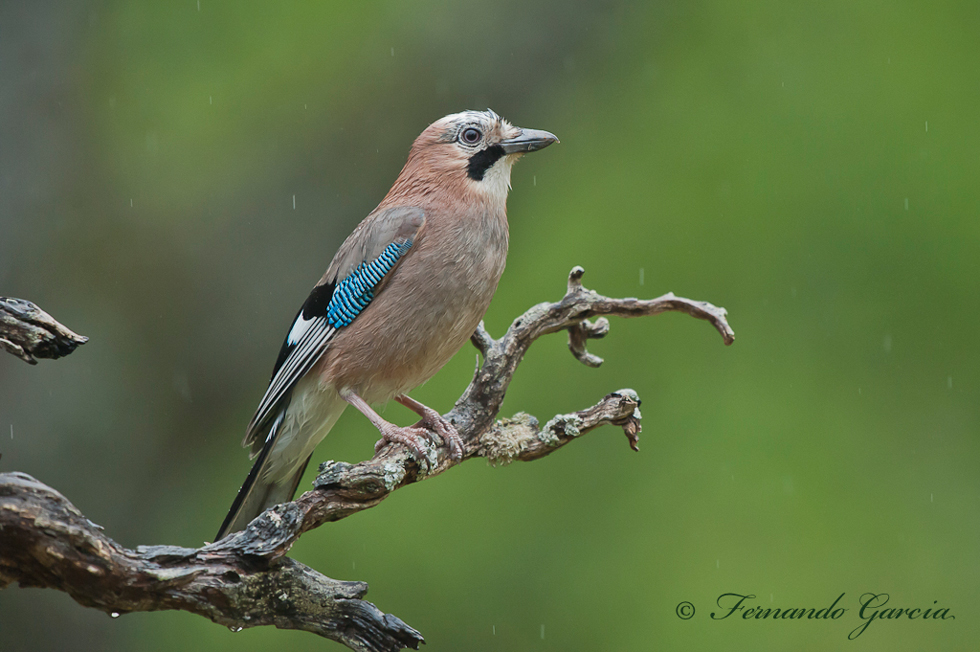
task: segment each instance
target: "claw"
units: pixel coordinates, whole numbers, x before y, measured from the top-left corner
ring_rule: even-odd
[[[400,444],[407,448],[419,461],[426,461],[428,457],[421,439],[426,434],[424,430],[416,427],[403,427],[393,426],[382,431],[382,438],[376,442],[375,447],[376,453],[389,443]]]
[[[456,462],[461,461],[463,456],[463,442],[455,427],[438,412],[405,395],[395,397],[398,402],[419,414],[423,418],[413,427],[424,429],[436,434],[449,449],[450,459]]]
[[[434,413],[436,419],[431,423],[427,423],[425,418],[419,423],[424,425],[430,430],[438,434],[444,443],[450,450],[450,457],[453,461],[457,462],[461,460],[463,455],[463,442],[453,424],[436,413]]]

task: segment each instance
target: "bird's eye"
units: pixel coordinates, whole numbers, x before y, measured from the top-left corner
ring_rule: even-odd
[[[482,137],[482,133],[476,128],[471,127],[463,130],[460,136],[462,142],[468,145],[473,145],[478,143]]]

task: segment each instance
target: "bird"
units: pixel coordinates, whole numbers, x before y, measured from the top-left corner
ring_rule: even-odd
[[[462,441],[454,426],[437,412],[406,394],[432,378],[471,337],[486,312],[505,267],[509,236],[506,209],[512,165],[523,155],[559,142],[551,132],[516,127],[490,110],[450,114],[427,126],[413,143],[405,165],[380,203],[348,236],[298,312],[283,342],[268,386],[246,430],[243,444],[255,461],[214,541],[242,529],[268,508],[291,500],[314,450],[349,405],[361,412],[382,434],[375,451],[387,445],[404,445],[419,461],[426,458],[421,438],[437,434],[454,462],[462,458]],[[371,407],[393,399],[420,415],[420,422],[406,427],[387,422]]]

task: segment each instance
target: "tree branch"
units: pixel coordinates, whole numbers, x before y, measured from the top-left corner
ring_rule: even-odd
[[[72,353],[78,346],[87,342],[88,338],[75,333],[55,320],[48,314],[30,301],[14,298],[0,297],[0,348],[32,365],[37,364],[36,358],[47,358],[56,359]]]
[[[368,586],[361,582],[337,582],[284,556],[303,532],[375,506],[397,488],[438,475],[455,465],[445,448],[430,444],[424,460],[417,460],[401,446],[387,445],[371,459],[357,464],[330,461],[322,464],[313,489],[295,501],[268,509],[243,530],[199,549],[158,546],[128,550],[115,543],[76,510],[61,494],[23,474],[0,474],[0,587],[17,580],[23,586],[45,586],[65,591],[82,604],[112,613],[173,609],[191,611],[233,628],[267,625],[309,631],[340,642],[357,651],[394,650],[417,646],[423,639],[417,631],[361,600]],[[463,458],[484,457],[494,465],[539,459],[603,424],[621,426],[631,447],[637,451],[640,428],[639,396],[628,388],[611,393],[586,410],[555,416],[542,427],[534,417],[523,413],[496,421],[507,387],[530,344],[544,334],[567,330],[572,354],[587,366],[598,366],[603,361],[586,350],[586,341],[606,336],[610,328],[606,315],[633,317],[677,310],[712,323],[728,345],[735,340],[723,308],[666,294],[653,300],[607,298],[581,286],[582,267],[575,267],[569,276],[567,293],[560,302],[537,304],[515,320],[503,337],[495,341],[480,324],[472,339],[484,360],[456,405],[445,417],[455,425],[463,441]]]
[[[64,496],[24,473],[0,473],[0,588],[15,581],[22,587],[47,587],[64,591],[81,604],[118,616],[126,612],[177,609],[199,614],[235,630],[260,625],[307,630],[338,641],[355,650],[397,651],[423,642],[421,635],[394,616],[383,614],[373,604],[360,600],[369,588],[362,582],[344,582],[330,579],[287,557],[273,564],[266,559],[233,551],[156,546],[127,550],[107,537],[99,527],[84,517]]]

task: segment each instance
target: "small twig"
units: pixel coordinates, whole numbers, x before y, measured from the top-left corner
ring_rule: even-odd
[[[88,338],[75,333],[55,320],[48,314],[30,301],[14,298],[0,297],[0,348],[32,365],[37,364],[36,358],[45,358],[56,359],[72,353],[78,346],[87,342]]]
[[[573,413],[555,416],[542,428],[534,417],[525,413],[519,413],[512,418],[499,420],[493,429],[482,437],[479,455],[485,457],[494,465],[508,464],[513,461],[533,461],[551,453],[558,448],[602,425],[617,425],[623,428],[632,449],[637,452],[641,415],[639,409],[641,402],[634,390],[622,389],[605,396],[600,402],[588,409]]]
[[[47,586],[65,591],[82,604],[113,612],[177,609],[195,612],[234,629],[266,624],[315,632],[358,650],[397,650],[423,642],[420,633],[362,600],[367,584],[332,580],[284,556],[302,533],[376,505],[398,488],[440,474],[455,465],[445,448],[431,445],[427,464],[421,464],[400,446],[385,445],[373,459],[356,464],[324,462],[312,489],[293,502],[268,509],[243,530],[197,550],[161,546],[128,551],[109,539],[55,491],[20,473],[0,476],[0,586],[13,580],[29,586]],[[634,317],[676,310],[711,322],[729,345],[735,340],[724,309],[668,294],[653,300],[607,298],[581,286],[582,267],[575,267],[569,276],[567,293],[559,302],[537,304],[515,320],[503,337],[495,341],[481,324],[471,339],[484,358],[475,376],[446,418],[454,424],[463,441],[463,459],[483,457],[496,464],[539,459],[604,423],[622,427],[632,448],[637,451],[640,428],[639,396],[628,388],[609,394],[590,408],[553,417],[543,427],[529,414],[496,421],[507,387],[531,343],[544,334],[569,330],[569,347],[579,361],[596,367],[602,360],[586,351],[585,341],[605,336],[609,330],[608,315]]]

